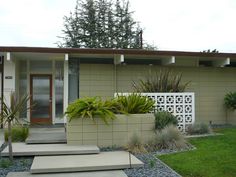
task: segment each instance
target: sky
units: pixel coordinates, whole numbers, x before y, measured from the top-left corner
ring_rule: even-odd
[[[236,0],[144,0],[130,0],[131,10],[134,11],[133,17],[144,29],[144,38],[145,42],[156,45],[159,50],[192,51],[201,51],[209,49],[216,49],[221,52],[236,52]],[[63,17],[69,15],[70,11],[73,11],[77,0],[0,0],[0,46],[19,46],[42,47],[57,47],[56,42],[60,39],[56,36],[62,36],[63,22]]]

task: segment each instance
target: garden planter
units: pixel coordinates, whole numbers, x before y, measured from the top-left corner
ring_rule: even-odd
[[[153,114],[129,114],[131,115],[117,114],[115,120],[110,121],[108,125],[104,123],[101,119],[97,118],[96,117],[95,122],[87,118],[81,119],[74,119],[70,122],[67,123],[67,143],[69,144],[90,145],[88,144],[97,145],[101,147],[114,146],[125,146],[133,135],[137,135],[141,138],[143,142],[147,142],[154,134],[155,118]]]

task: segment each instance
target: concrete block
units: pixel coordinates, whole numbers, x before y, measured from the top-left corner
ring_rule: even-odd
[[[112,132],[113,126],[112,124],[108,125],[102,124],[98,124],[98,132]]]
[[[113,139],[123,139],[127,137],[127,135],[128,137],[127,132],[113,132]]]
[[[101,139],[103,140],[98,140],[98,145],[97,143],[98,147],[108,147],[112,146],[113,141],[111,140],[113,139],[105,140]]]
[[[141,132],[141,124],[128,124],[128,132]]]
[[[94,132],[92,133],[94,133],[98,131],[97,125],[95,124],[89,124],[91,125],[84,124],[83,127],[83,132],[90,133]]]
[[[76,154],[89,154],[98,153],[100,152],[98,147],[96,145],[94,146],[84,145],[76,146],[64,144],[40,144],[34,145],[36,144],[28,145],[24,144],[26,143],[13,143],[13,155],[16,156],[27,156],[46,155],[57,155]],[[1,156],[7,156],[9,155],[7,146],[1,153]]]
[[[98,138],[98,134],[96,133],[85,133],[84,131],[83,136],[83,140],[97,140]]]
[[[77,132],[82,133],[83,128],[82,130],[82,124],[80,125],[72,125],[70,124],[67,128],[67,130],[73,133]]]
[[[125,132],[123,131],[128,131],[128,125],[126,124],[114,124],[113,126],[113,130],[114,132],[118,132],[122,131]]]
[[[76,132],[78,133],[74,132],[69,132],[71,133],[67,133],[67,138],[71,141],[77,141],[82,140],[82,137],[83,133]]]
[[[83,145],[97,145],[98,144],[98,140],[96,139],[94,140],[83,140]]]
[[[103,133],[98,133],[98,140],[111,140],[112,138],[112,132],[101,132]]]
[[[148,131],[156,129],[155,128],[155,124],[141,124],[141,131]]]
[[[66,177],[64,176],[69,177],[127,177],[127,175],[121,170],[115,170],[111,171],[106,171],[88,172],[80,172],[68,173],[64,173],[46,174],[32,174],[29,172],[9,172],[7,175],[7,177]]]
[[[129,153],[124,151],[115,151],[111,152],[101,152],[100,154],[88,155],[78,155],[56,156],[47,156],[35,157],[33,162],[31,168],[30,172],[33,174],[44,173],[49,173],[72,172],[87,171],[108,170],[112,170],[125,169],[130,167],[130,162],[132,168],[141,167],[144,165],[141,161],[131,154],[131,162],[129,159]]]

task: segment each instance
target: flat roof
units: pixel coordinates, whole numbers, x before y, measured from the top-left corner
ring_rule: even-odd
[[[79,54],[114,54],[135,55],[144,55],[149,56],[147,55],[154,56],[180,56],[201,57],[214,57],[231,58],[236,58],[236,53],[214,53],[198,52],[178,51],[171,51],[155,50],[135,49],[119,49],[99,48],[59,48],[39,47],[34,47],[6,46],[0,46],[0,52],[22,52],[43,53],[58,53]]]

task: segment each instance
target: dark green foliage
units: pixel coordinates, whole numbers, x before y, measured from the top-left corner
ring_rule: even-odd
[[[225,106],[229,109],[235,110],[236,108],[236,92],[230,92],[226,94],[224,100]]]
[[[154,159],[150,160],[149,161],[149,166],[150,168],[154,168],[156,164],[156,160],[152,160]]]
[[[155,116],[155,129],[157,130],[161,130],[167,126],[170,125],[177,125],[178,123],[176,116],[175,116],[172,114],[166,111],[160,111],[162,112],[158,112],[154,114]]]
[[[115,2],[111,0],[77,0],[76,6],[74,12],[69,15],[64,17],[64,28],[62,31],[64,35],[63,37],[59,37],[64,41],[57,43],[61,47],[86,48],[124,48],[122,49],[131,48],[141,48],[141,38],[140,33],[141,29],[138,23],[132,18],[133,12],[131,12],[129,7],[130,5],[129,0],[119,1],[121,0],[116,0]],[[150,47],[152,45],[146,45],[145,49]]]
[[[101,118],[107,125],[108,123],[108,121],[116,118],[114,112],[118,112],[118,109],[116,108],[117,104],[115,102],[111,101],[102,101],[101,98],[95,97],[91,97],[93,98],[84,98],[78,99],[72,103],[67,107],[67,111],[65,113],[68,117],[70,122],[72,119],[85,118],[89,118],[93,120],[97,117]]]
[[[136,92],[184,92],[186,88],[189,84],[191,82],[187,82],[183,84],[181,84],[182,76],[182,74],[173,73],[171,70],[160,70],[160,72],[150,76],[146,77],[146,79],[144,80],[139,80],[139,83],[133,82],[133,87]]]
[[[24,142],[28,136],[29,132],[29,128],[24,126],[15,126],[17,127],[12,127],[12,141],[15,142]],[[5,130],[4,135],[5,141],[8,141],[8,132],[9,131]]]
[[[0,168],[8,168],[13,165],[13,162],[8,159],[0,159]]]
[[[196,123],[192,125],[189,125],[187,129],[187,133],[191,135],[198,134],[205,134],[210,133],[212,132],[210,127],[208,127],[210,126],[204,123],[196,124]]]
[[[135,93],[133,93],[127,96],[125,96],[119,95],[117,98],[117,102],[121,104],[122,108],[122,111],[126,113],[135,114],[147,113],[153,110],[154,106],[154,101],[150,98],[146,96],[140,96],[142,95]]]

